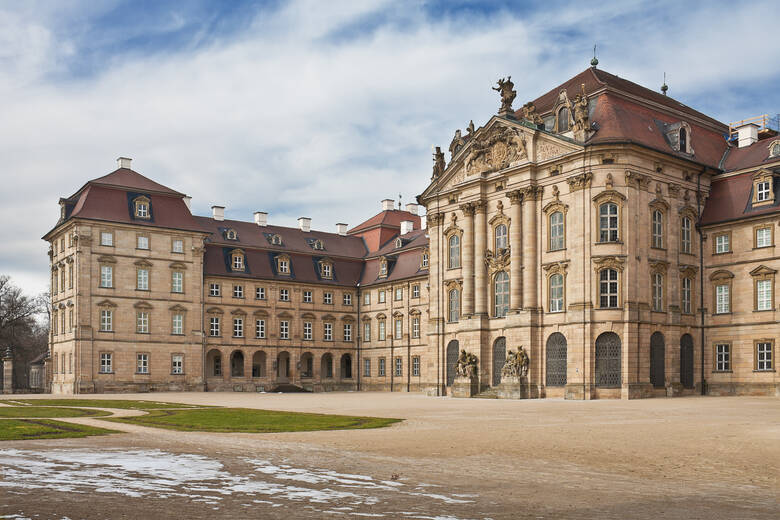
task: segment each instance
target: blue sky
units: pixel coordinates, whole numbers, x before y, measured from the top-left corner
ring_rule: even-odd
[[[418,2],[367,0],[358,2],[152,1],[0,1],[0,172],[7,188],[0,192],[0,241],[0,273],[9,274],[30,293],[45,290],[48,277],[46,245],[39,239],[57,219],[57,198],[71,194],[86,181],[114,170],[116,156],[131,156],[136,170],[193,197],[194,212],[207,215],[212,204],[227,205],[227,217],[250,220],[253,210],[268,210],[270,223],[293,226],[298,216],[312,216],[314,228],[333,231],[336,221],[354,225],[378,211],[380,199],[402,195],[407,202],[424,189],[430,177],[432,144],[446,148],[456,128],[484,124],[499,106],[491,87],[498,78],[512,74],[520,106],[589,66],[595,42],[601,68],[654,89],[659,87],[666,71],[671,96],[724,122],[780,111],[780,46],[770,44],[780,17],[773,2],[561,2]]]

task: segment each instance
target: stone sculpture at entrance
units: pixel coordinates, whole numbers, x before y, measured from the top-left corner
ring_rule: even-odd
[[[477,376],[477,358],[473,353],[468,353],[464,350],[461,350],[456,367],[457,376],[471,378]]]
[[[529,359],[524,347],[520,346],[516,352],[509,350],[505,363],[502,369],[502,378],[511,377],[525,377],[528,371]]]

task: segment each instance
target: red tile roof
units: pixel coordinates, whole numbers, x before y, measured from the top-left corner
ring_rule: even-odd
[[[754,171],[735,175],[712,180],[710,194],[705,204],[700,223],[704,225],[708,225],[780,212],[780,198],[772,205],[753,208],[751,204],[753,182],[752,178]],[[775,191],[778,186],[776,181]]]
[[[421,226],[420,216],[414,214],[407,211],[393,209],[395,210],[385,210],[348,231],[348,234],[352,234],[378,226],[393,227],[400,228],[401,221],[410,221],[414,222],[414,228],[418,230]]]
[[[734,171],[754,167],[759,167],[780,161],[778,157],[769,157],[769,148],[772,143],[778,141],[777,137],[770,137],[756,142],[749,146],[741,148],[734,146],[730,148],[723,163],[723,169],[726,171]]]
[[[184,197],[185,195],[169,188],[154,181],[130,169],[124,168],[120,168],[102,177],[90,181],[86,184],[97,185],[101,185],[147,192],[152,192],[171,195],[180,197]]]

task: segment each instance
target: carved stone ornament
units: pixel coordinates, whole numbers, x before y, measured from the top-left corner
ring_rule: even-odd
[[[516,352],[514,352],[510,349],[507,354],[506,360],[501,372],[502,378],[511,377],[525,377],[528,372],[528,368],[530,359],[523,346],[520,346]]]
[[[648,176],[637,172],[636,171],[626,170],[625,175],[626,184],[640,189],[644,189],[649,186],[650,180]]]
[[[566,180],[570,188],[570,192],[577,191],[581,189],[589,188],[591,185],[593,174],[590,172],[586,172],[584,173],[567,178]]]
[[[611,173],[608,173],[606,177],[605,184],[606,188],[609,190],[613,189],[614,185],[614,181],[613,177]]]
[[[460,209],[461,209],[465,216],[473,216],[475,212],[476,208],[476,206],[473,202],[470,202],[460,205]]]
[[[574,123],[575,138],[579,140],[585,140],[589,126],[588,97],[585,90],[585,85],[581,84],[581,93],[575,96],[573,103],[570,104],[570,110]]]
[[[477,368],[478,360],[475,354],[469,353],[462,349],[457,361],[456,370],[457,376],[463,377],[472,378],[477,376]]]
[[[473,120],[471,120],[467,128],[467,135],[470,135],[474,133],[475,131],[475,126],[473,122]]]
[[[446,165],[444,157],[444,153],[441,151],[441,147],[437,146],[435,149],[433,170],[432,179],[436,179],[445,171]]]
[[[449,147],[449,151],[451,155],[451,158],[455,156],[465,143],[465,141],[461,134],[461,130],[457,129]]]
[[[623,257],[610,255],[608,256],[600,256],[592,258],[596,271],[600,271],[601,269],[608,268],[614,269],[620,272],[622,272],[624,268],[625,259]]]
[[[505,270],[510,263],[510,252],[509,247],[505,249],[500,249],[494,253],[489,249],[486,250],[485,255],[485,261],[491,273],[498,271]]]
[[[490,132],[477,138],[473,144],[465,161],[465,173],[469,175],[501,170],[508,167],[514,162],[527,156],[525,135],[517,129],[506,127],[494,127]]]
[[[649,262],[650,272],[653,274],[659,273],[660,274],[664,274],[668,271],[669,262],[664,261],[660,260],[650,260]]]
[[[507,195],[512,205],[521,204],[523,200],[523,191],[521,190],[515,190],[508,192]]]
[[[560,274],[565,275],[570,261],[565,261],[551,262],[542,265],[543,270],[548,273],[548,275]]]
[[[682,187],[678,184],[674,183],[669,183],[668,187],[669,196],[672,198],[678,198],[681,188]]]
[[[517,94],[513,88],[514,84],[511,80],[511,76],[509,76],[505,79],[499,79],[497,83],[498,87],[493,87],[492,89],[500,93],[501,99],[501,107],[499,111],[499,115],[513,114],[512,104]]]
[[[434,227],[438,226],[442,224],[444,220],[444,213],[430,213],[426,215],[426,225],[430,227]]]
[[[543,124],[543,120],[541,116],[537,112],[536,107],[533,102],[529,102],[522,106],[523,118],[533,123],[538,125]]]

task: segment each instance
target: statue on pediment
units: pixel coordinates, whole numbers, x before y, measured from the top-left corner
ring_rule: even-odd
[[[433,172],[432,179],[436,179],[445,171],[446,165],[444,157],[444,153],[441,151],[441,147],[437,146],[435,149],[434,158]]]
[[[581,86],[581,93],[576,95],[572,103],[570,103],[570,113],[573,115],[575,135],[581,135],[580,139],[583,140],[585,133],[589,128],[589,115],[588,106],[589,100],[585,90],[584,83]]]
[[[535,104],[532,102],[528,102],[522,107],[523,113],[523,118],[537,125],[543,124],[543,119],[538,113]]]
[[[512,107],[512,103],[517,94],[513,88],[514,84],[511,80],[511,76],[509,76],[505,79],[499,79],[497,83],[498,87],[492,87],[492,89],[500,93],[501,99],[501,107],[499,111],[499,115],[512,114],[513,112]]]

